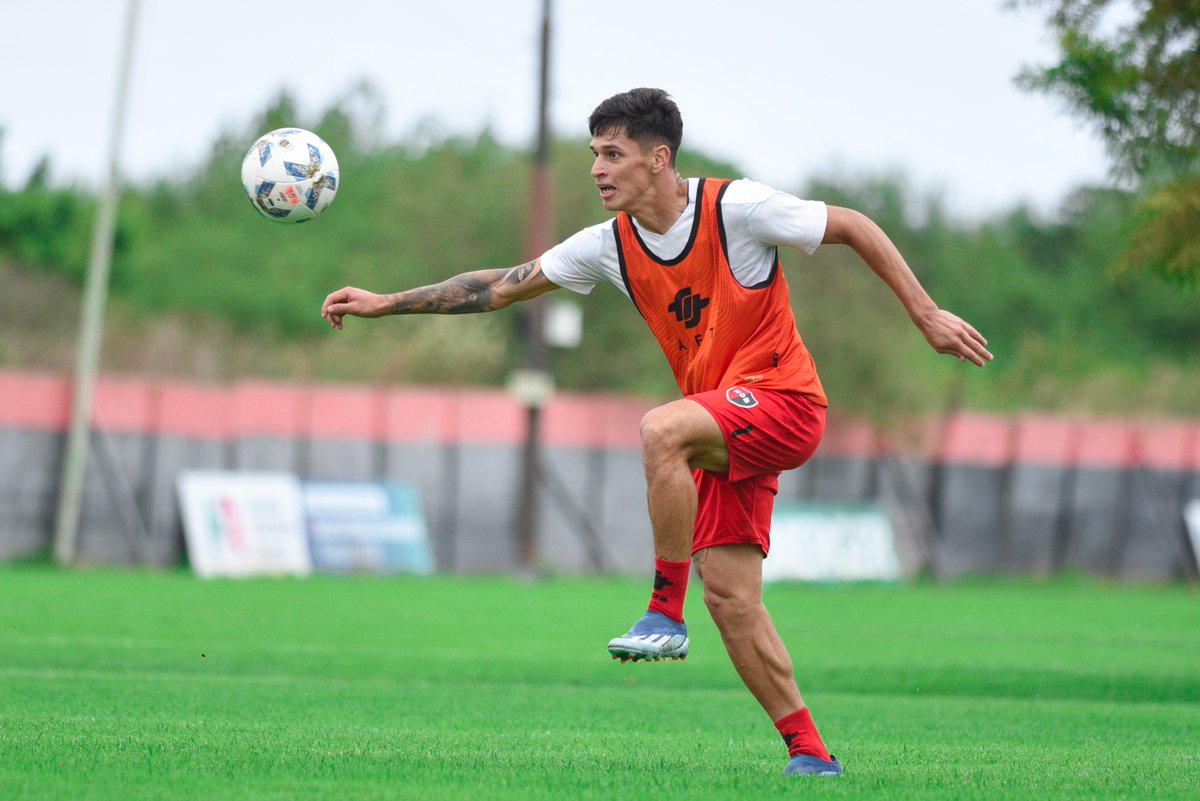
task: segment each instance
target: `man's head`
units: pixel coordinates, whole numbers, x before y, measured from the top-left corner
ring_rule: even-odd
[[[668,146],[670,153],[670,166],[674,168],[682,136],[682,119],[677,106],[668,94],[660,89],[638,88],[608,98],[596,107],[589,119],[589,130],[593,137],[622,133],[637,144],[645,152],[661,145]]]

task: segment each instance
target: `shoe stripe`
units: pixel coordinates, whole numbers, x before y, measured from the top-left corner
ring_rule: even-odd
[[[636,643],[640,643],[658,648],[666,648],[671,642],[675,638],[674,635],[655,634],[653,635],[638,635],[631,637],[624,638],[625,642]]]

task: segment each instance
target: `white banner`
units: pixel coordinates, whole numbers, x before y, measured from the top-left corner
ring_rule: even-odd
[[[306,575],[312,570],[306,534],[300,482],[293,475],[282,473],[236,473],[216,471],[186,471],[179,476],[178,485],[188,555],[194,572],[202,577],[268,574]]]
[[[764,582],[783,580],[830,581],[896,580],[901,576],[895,547],[894,532],[886,515],[876,505],[845,505],[821,503],[777,502],[773,516],[770,553],[763,565]]]
[[[1200,499],[1196,499],[1189,502],[1185,508],[1184,515],[1192,547],[1193,557],[1195,558],[1197,569],[1200,569]]]

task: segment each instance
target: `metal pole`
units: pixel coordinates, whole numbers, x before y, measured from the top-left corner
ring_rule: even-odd
[[[122,140],[139,0],[129,0],[111,133],[108,177],[95,218],[81,320],[67,447],[60,481],[53,554],[60,565],[71,565],[75,557],[82,495],[88,455],[92,398],[99,358],[117,211],[119,173],[118,169],[120,146]]]
[[[528,214],[526,250],[530,258],[537,258],[551,246],[551,236],[548,99],[549,93],[549,65],[551,26],[551,0],[542,0],[541,36],[539,70],[539,98],[537,131],[532,168],[532,185]],[[531,574],[536,571],[538,533],[537,488],[540,483],[541,421],[541,407],[547,398],[535,391],[526,402],[526,434],[522,458],[522,474],[516,535],[518,564],[524,573]],[[525,303],[523,325],[525,356],[525,370],[535,376],[543,377],[542,385],[548,387],[550,383],[548,350],[543,333],[544,305],[541,298]]]

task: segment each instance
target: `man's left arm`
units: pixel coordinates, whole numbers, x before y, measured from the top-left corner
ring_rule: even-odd
[[[828,218],[822,244],[847,244],[884,281],[900,300],[911,319],[934,350],[982,366],[994,357],[986,348],[987,341],[974,327],[955,315],[938,307],[922,286],[893,242],[871,219],[856,211],[841,207],[827,206]]]

